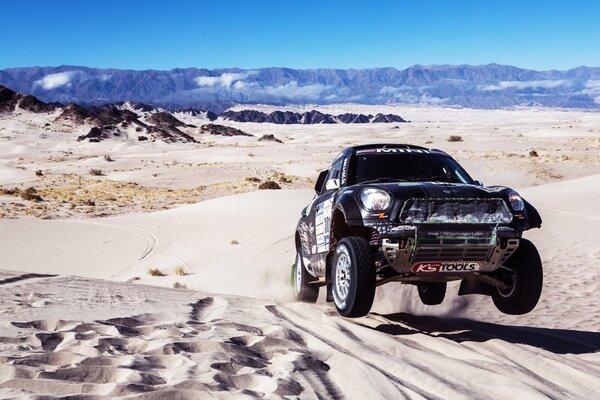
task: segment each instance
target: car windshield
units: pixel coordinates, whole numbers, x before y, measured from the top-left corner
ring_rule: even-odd
[[[409,154],[405,153],[388,153],[386,154],[377,154],[361,155],[357,156],[356,171],[356,183],[384,181],[406,181],[410,182],[429,181],[464,183],[474,183],[468,174],[452,159],[448,157],[438,155],[413,153]]]

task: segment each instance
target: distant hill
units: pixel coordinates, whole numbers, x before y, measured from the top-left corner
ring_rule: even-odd
[[[129,101],[159,106],[170,110],[194,108],[222,112],[234,104],[321,104],[344,103],[379,104],[394,103],[429,104],[490,109],[519,106],[537,106],[600,109],[600,68],[580,67],[565,71],[536,71],[494,64],[480,66],[462,65],[417,65],[401,70],[390,68],[358,69],[323,69],[301,70],[285,68],[266,68],[253,70],[229,69],[210,70],[193,68],[175,69],[169,71],[101,69],[72,66],[15,68],[0,70],[0,83],[18,92],[33,95],[46,102],[99,104]]]

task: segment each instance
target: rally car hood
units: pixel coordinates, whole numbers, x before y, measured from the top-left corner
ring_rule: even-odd
[[[391,182],[387,183],[379,183],[366,185],[364,186],[377,187],[390,192],[398,199],[419,198],[432,198],[465,199],[474,198],[472,199],[491,198],[504,198],[506,193],[512,189],[501,186],[484,186],[471,184],[436,182]]]
[[[393,219],[399,215],[406,202],[412,199],[453,199],[457,200],[502,199],[514,215],[513,225],[520,225],[521,229],[541,226],[541,219],[538,212],[525,200],[525,210],[519,212],[511,210],[508,196],[514,190],[501,186],[486,186],[471,184],[436,182],[378,182],[372,183],[355,185],[347,188],[358,198],[359,192],[363,189],[369,187],[379,188],[388,192],[392,195],[393,201],[392,205],[385,215]],[[361,209],[361,218],[367,218],[372,217],[381,218],[382,213],[370,213]],[[345,197],[342,189],[341,197]]]

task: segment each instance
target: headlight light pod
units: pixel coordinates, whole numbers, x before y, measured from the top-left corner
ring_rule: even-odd
[[[365,188],[360,193],[360,199],[365,208],[374,211],[381,211],[386,209],[390,207],[391,203],[391,197],[389,193],[383,190],[374,188]]]
[[[508,198],[511,208],[515,211],[520,212],[524,210],[525,206],[525,204],[523,200],[519,194],[511,190],[508,194]]]

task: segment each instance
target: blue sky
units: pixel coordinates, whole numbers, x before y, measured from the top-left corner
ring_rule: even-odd
[[[216,68],[223,67],[257,68],[271,66],[298,68],[330,67],[335,68],[405,67],[415,64],[484,64],[493,62],[535,69],[566,69],[582,65],[600,67],[600,1],[484,1],[315,1],[255,1],[133,1],[93,0],[17,1],[0,0],[3,36],[0,42],[0,68],[31,66],[81,65],[106,68],[165,69],[180,67]]]

